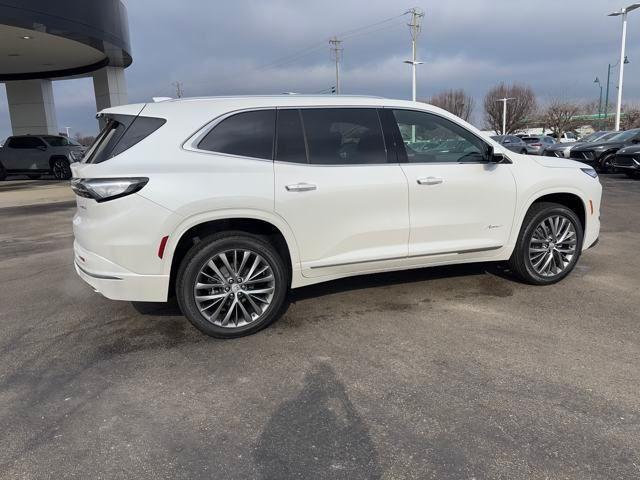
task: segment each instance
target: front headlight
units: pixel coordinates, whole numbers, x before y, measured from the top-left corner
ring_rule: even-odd
[[[84,155],[84,151],[75,150],[71,150],[69,154],[70,158],[73,162],[80,162],[82,159]]]
[[[595,169],[591,168],[581,168],[580,170],[593,178],[597,178],[598,176],[598,175]]]
[[[83,179],[73,179],[70,186],[77,195],[87,198],[91,198],[99,202],[116,199],[139,191],[146,185],[149,179],[145,177],[134,177],[130,178],[105,178]]]

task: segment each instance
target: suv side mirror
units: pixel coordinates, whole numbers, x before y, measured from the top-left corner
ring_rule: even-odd
[[[506,158],[503,153],[499,152],[495,152],[494,147],[490,145],[487,146],[486,155],[486,160],[490,163],[494,163],[498,164],[504,162]]]

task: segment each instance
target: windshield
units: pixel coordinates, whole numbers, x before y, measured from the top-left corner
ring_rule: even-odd
[[[79,143],[73,140],[66,137],[58,136],[42,136],[46,143],[53,147],[74,146],[81,146]]]
[[[505,137],[501,135],[497,135],[495,136],[491,136],[491,140],[492,139],[496,141],[499,142]]]
[[[632,138],[636,135],[638,134],[638,130],[629,130],[627,131],[618,133],[606,141],[624,142]]]

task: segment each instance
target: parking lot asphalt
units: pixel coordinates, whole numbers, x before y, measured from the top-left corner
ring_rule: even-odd
[[[0,479],[118,478],[321,479],[501,479],[640,479],[640,183],[619,175],[604,176],[603,223],[599,246],[586,252],[570,277],[555,286],[535,287],[514,282],[497,266],[471,265],[352,278],[298,290],[284,318],[259,334],[232,341],[218,341],[201,335],[179,313],[175,304],[141,305],[105,300],[77,278],[72,265],[71,218],[75,207],[72,201],[0,208],[0,326]]]

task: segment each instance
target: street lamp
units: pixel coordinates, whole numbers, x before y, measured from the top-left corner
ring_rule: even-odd
[[[496,102],[503,102],[503,113],[502,124],[503,122],[502,131],[502,135],[506,135],[506,125],[507,105],[507,101],[516,99],[514,98],[516,97],[511,97],[507,98],[497,99]]]
[[[604,112],[605,123],[607,122],[608,118],[609,95],[610,77],[610,73],[612,68],[619,65],[620,61],[618,61],[614,64],[608,64],[608,68],[607,79],[605,99]],[[623,65],[629,64],[630,62],[625,54]]]
[[[618,11],[612,12],[607,16],[622,16],[622,38],[621,42],[620,65],[617,102],[615,130],[619,132],[620,126],[620,119],[622,95],[623,81],[625,50],[626,37],[627,17],[628,12],[632,11],[640,7],[640,3],[634,3]]]
[[[593,83],[599,86],[600,92],[599,96],[598,117],[598,123],[601,124],[602,104],[602,99],[603,87],[598,77],[596,77]]]

